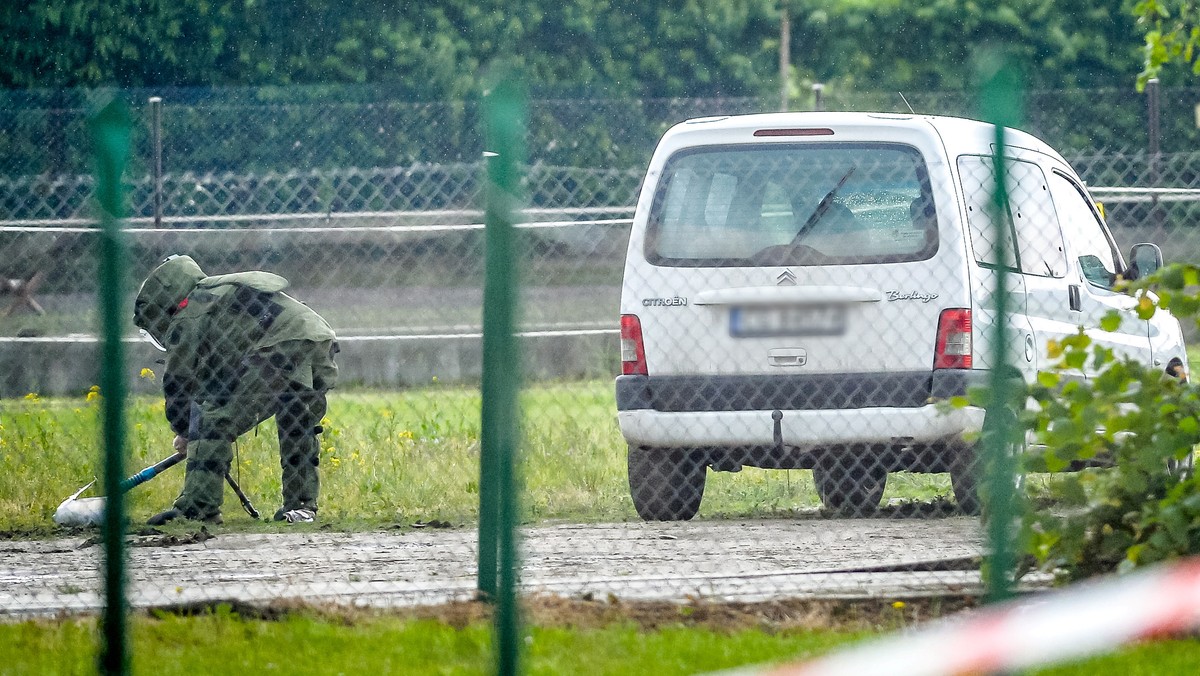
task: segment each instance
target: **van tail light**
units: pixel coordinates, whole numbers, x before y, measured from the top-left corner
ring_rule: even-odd
[[[934,369],[966,369],[972,367],[972,332],[971,309],[944,309],[939,316],[935,347]]]
[[[622,364],[622,373],[626,375],[648,375],[642,332],[639,318],[635,315],[621,315],[620,328],[620,345]]]

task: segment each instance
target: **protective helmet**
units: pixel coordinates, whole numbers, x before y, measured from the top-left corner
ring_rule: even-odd
[[[178,310],[180,305],[201,280],[207,276],[193,259],[187,256],[170,256],[153,271],[142,284],[135,300],[134,315],[134,323],[158,343],[162,344],[170,324],[171,318]]]

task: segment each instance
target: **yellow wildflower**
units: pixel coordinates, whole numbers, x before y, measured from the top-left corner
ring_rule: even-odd
[[[901,601],[895,601],[890,605],[897,610],[903,610],[906,606],[905,602]]]
[[[86,397],[86,401],[91,402],[97,400],[100,396],[98,389],[92,389],[88,391]]]
[[[24,399],[28,401],[35,402],[40,400],[39,394],[32,392],[25,394]]]
[[[144,379],[153,380],[155,379],[155,374],[153,370],[147,367],[143,367],[140,372],[139,376]]]

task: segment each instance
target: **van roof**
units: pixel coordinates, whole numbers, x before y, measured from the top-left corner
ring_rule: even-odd
[[[854,131],[859,135],[873,128],[888,129],[894,132],[899,129],[907,129],[918,135],[938,136],[950,156],[979,152],[983,149],[989,149],[994,139],[994,126],[990,123],[960,117],[876,112],[804,112],[770,113],[695,118],[675,125],[664,137],[663,141],[672,140],[671,145],[690,145],[686,139],[693,131],[709,138],[713,132],[748,132],[789,129],[830,129],[835,138],[839,130]],[[1030,134],[1016,129],[1007,128],[1006,140],[1009,145],[1041,152],[1057,159],[1065,164],[1065,160],[1049,145]],[[797,137],[781,136],[757,139],[763,141],[796,141]],[[809,141],[834,140],[822,137],[810,137]]]

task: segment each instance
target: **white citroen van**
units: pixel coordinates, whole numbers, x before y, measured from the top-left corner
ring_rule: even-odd
[[[616,380],[619,426],[629,447],[629,486],[638,514],[648,520],[689,519],[700,508],[707,471],[739,471],[743,466],[811,469],[823,504],[842,512],[870,510],[879,504],[890,471],[949,472],[957,501],[968,513],[977,510],[971,433],[980,430],[986,412],[975,407],[946,412],[935,404],[985,381],[991,365],[997,274],[1006,269],[1008,297],[1006,361],[1027,380],[1050,364],[1045,345],[1085,327],[1097,342],[1165,371],[1188,368],[1179,322],[1162,310],[1149,321],[1137,319],[1132,296],[1113,290],[1117,277],[1132,278],[1162,266],[1162,253],[1152,244],[1134,245],[1127,265],[1080,178],[1055,150],[1028,134],[1006,129],[1008,214],[992,223],[994,126],[948,117],[837,112],[767,114],[690,120],[668,130],[655,151],[637,206],[627,252],[621,303],[622,375]],[[1116,308],[1124,321],[1114,332],[1100,329],[1100,318]]]

